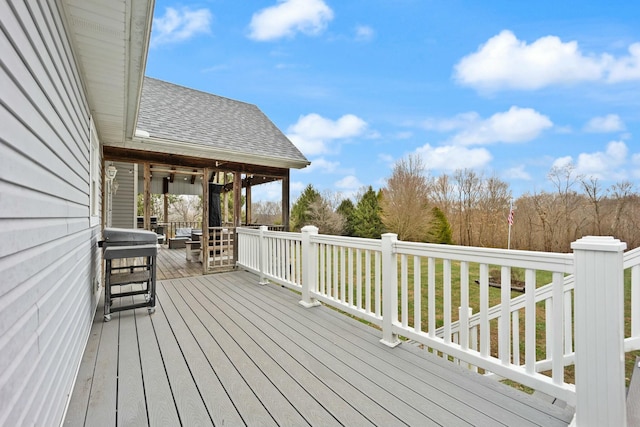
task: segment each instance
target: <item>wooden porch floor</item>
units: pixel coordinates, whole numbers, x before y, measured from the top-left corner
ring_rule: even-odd
[[[298,304],[299,295],[276,285],[258,286],[256,275],[242,271],[158,281],[158,304],[155,314],[149,315],[145,309],[115,313],[111,322],[103,323],[102,310],[98,309],[65,422],[65,426],[176,426],[181,425],[214,426],[335,426],[395,425],[494,426],[566,426],[571,420],[572,413],[442,360],[407,343],[391,349],[379,343],[380,332],[324,306],[306,309]]]
[[[186,248],[173,249],[169,249],[166,245],[162,245],[158,251],[157,262],[157,280],[173,279],[178,278],[183,278],[201,275],[203,274],[203,267],[201,262],[194,261],[192,262],[186,260]]]

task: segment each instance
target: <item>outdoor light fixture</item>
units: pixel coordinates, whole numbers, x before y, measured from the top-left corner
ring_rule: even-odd
[[[111,165],[107,168],[106,175],[106,176],[109,181],[113,181],[117,173],[117,170],[115,166]]]

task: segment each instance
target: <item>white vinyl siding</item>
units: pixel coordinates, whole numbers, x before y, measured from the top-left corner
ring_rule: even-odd
[[[101,190],[97,181],[95,212],[92,207],[90,128],[87,100],[64,26],[59,2],[46,0],[0,1],[0,162],[0,426],[30,425],[45,426],[60,425],[89,332],[96,306],[96,285],[100,270],[100,254],[97,245],[100,229],[92,224],[91,217],[99,219]]]
[[[92,226],[99,224],[100,214],[100,199],[101,195],[100,188],[101,171],[100,152],[100,148],[99,141],[93,120],[91,120],[90,123],[90,215],[91,219],[90,222]]]
[[[113,196],[112,215],[112,226],[122,228],[136,228],[136,195],[134,186],[135,170],[135,164],[114,162],[118,172],[114,181],[118,183],[117,190]]]

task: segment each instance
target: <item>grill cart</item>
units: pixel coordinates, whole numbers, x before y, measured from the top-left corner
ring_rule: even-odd
[[[111,313],[135,308],[148,307],[149,315],[155,311],[156,295],[156,271],[157,243],[157,233],[144,230],[113,228],[104,228],[103,233],[103,240],[99,242],[99,246],[103,248],[103,257],[105,261],[105,294],[104,321],[111,321]],[[128,305],[122,304],[116,307],[112,307],[113,300],[117,298],[130,297],[134,297],[134,302]],[[122,285],[142,283],[144,289],[128,291],[120,291]],[[138,295],[144,295],[144,301],[140,298],[135,298]],[[117,287],[118,293],[112,291]]]

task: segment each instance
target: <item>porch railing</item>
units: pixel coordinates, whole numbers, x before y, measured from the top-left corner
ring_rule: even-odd
[[[269,280],[302,292],[302,304],[309,307],[323,302],[380,327],[383,343],[393,346],[401,342],[400,337],[414,340],[455,363],[501,378],[509,379],[563,400],[576,407],[576,420],[583,419],[578,425],[588,425],[590,421],[613,425],[625,417],[623,352],[640,349],[640,248],[623,254],[626,245],[612,238],[590,237],[573,242],[573,254],[565,254],[437,245],[399,241],[390,233],[378,240],[319,235],[315,227],[305,227],[302,233],[273,232],[262,227],[257,230],[238,228],[238,266],[256,272],[263,282]],[[511,273],[515,270],[524,272],[525,294],[512,298]],[[575,385],[565,381],[565,367],[576,362]],[[500,289],[490,288],[490,271],[499,271]],[[627,310],[631,324],[625,336],[623,300],[630,301]],[[624,298],[624,272],[629,275],[630,297]],[[537,287],[548,276],[550,283]],[[477,313],[470,312],[475,304]]]

